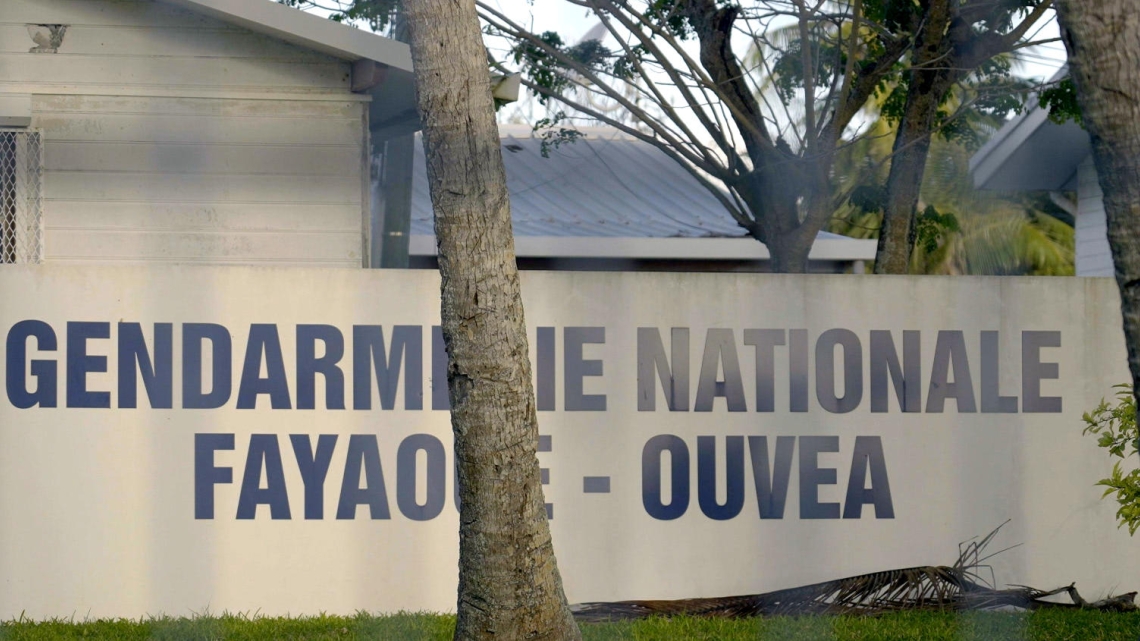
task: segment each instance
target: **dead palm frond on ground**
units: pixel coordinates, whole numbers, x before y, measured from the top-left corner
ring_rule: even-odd
[[[651,600],[580,604],[572,607],[577,619],[583,622],[678,616],[737,618],[763,616],[836,615],[874,615],[906,610],[962,611],[1007,608],[1034,609],[1050,607],[1086,608],[1123,611],[1136,609],[1134,592],[1091,603],[1081,598],[1074,585],[1046,591],[1024,586],[997,589],[992,579],[984,578],[990,567],[984,563],[994,554],[987,554],[986,549],[1000,530],[1000,526],[984,538],[962,544],[957,562],[950,566],[925,566],[881,571],[799,587],[752,595],[674,600]],[[1062,593],[1070,597],[1070,604],[1047,600]]]

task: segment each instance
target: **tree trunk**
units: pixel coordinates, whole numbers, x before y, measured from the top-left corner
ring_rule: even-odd
[[[448,355],[448,376],[460,498],[460,548],[457,639],[580,639],[580,634],[567,605],[553,551],[544,504],[537,454],[538,431],[526,332],[515,258],[509,203],[483,45],[473,0],[412,0],[406,4],[419,110],[422,118],[429,187],[433,203],[442,283],[442,328]]]
[[[908,274],[915,242],[914,220],[930,146],[930,125],[932,121],[916,123],[904,116],[896,136],[896,144],[887,183],[887,198],[879,234],[874,270],[876,274]],[[934,96],[922,96],[920,102],[933,102]]]
[[[914,245],[914,219],[930,147],[930,139],[939,105],[949,87],[944,69],[952,64],[946,35],[951,13],[949,0],[936,0],[929,4],[924,20],[925,24],[916,47],[904,111],[894,143],[887,185],[887,201],[880,230],[874,270],[876,274],[909,274]]]
[[[793,237],[785,237],[770,240],[766,245],[770,255],[769,264],[771,273],[794,273],[798,274],[809,273],[809,256],[812,244],[799,242]]]
[[[812,194],[831,194],[828,170],[833,153],[814,153],[815,166],[811,165],[792,155],[782,143],[778,143],[773,151],[762,154],[757,162],[759,169],[748,176],[746,181],[738,184],[738,190],[754,222],[745,228],[751,237],[764,244],[769,253],[769,270],[773,273],[807,273],[809,269],[809,255],[820,228],[831,214],[829,198],[812,198]],[[801,204],[808,210],[801,215]]]
[[[1076,86],[1084,123],[1092,142],[1092,149],[1107,218],[1108,238],[1121,297],[1124,328],[1135,394],[1140,399],[1140,17],[1134,0],[1060,0],[1057,9],[1063,38],[1068,49],[1070,73]]]

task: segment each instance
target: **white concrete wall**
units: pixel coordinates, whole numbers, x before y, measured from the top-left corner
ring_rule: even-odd
[[[362,172],[366,124],[366,102],[349,90],[350,64],[152,0],[0,0],[0,92],[33,94],[33,126],[44,130],[47,262],[135,262],[359,266],[362,261],[362,217],[367,206]],[[59,53],[34,53],[26,24],[68,24]]]
[[[1113,264],[1106,234],[1106,220],[1101,191],[1091,154],[1081,164],[1078,169],[1078,213],[1076,221],[1076,275],[1081,276],[1113,276]]]
[[[1116,284],[1105,278],[969,278],[528,272],[521,281],[538,397],[539,428],[552,444],[538,459],[550,472],[542,491],[553,508],[552,537],[571,602],[751,594],[891,568],[954,563],[960,544],[1010,519],[989,551],[1017,546],[991,559],[996,582],[1050,588],[1074,582],[1088,600],[1140,588],[1140,546],[1114,522],[1115,504],[1093,484],[1112,470],[1112,459],[1081,431],[1081,417],[1129,375]],[[431,271],[43,265],[0,268],[0,340],[8,347],[0,376],[0,617],[183,615],[193,611],[301,614],[453,609],[455,601],[458,519],[450,470],[432,478],[425,455],[399,456],[406,439],[425,434],[440,443],[444,471],[452,468],[450,414],[434,405],[440,277]],[[358,396],[358,326],[381,326],[387,355],[394,359],[394,326],[418,328],[405,345],[392,405],[383,410],[374,368]],[[336,437],[320,494],[324,507],[306,519],[307,493],[292,435]],[[754,446],[773,462],[779,437],[799,439],[786,465],[786,509],[762,519],[756,474],[781,467],[753,465]],[[380,515],[348,498],[347,518],[337,518],[347,488],[360,488],[361,473],[347,473],[352,434],[375,443],[380,458],[366,482],[387,509]],[[885,379],[875,392],[875,330],[887,331],[921,410],[903,412],[895,388]],[[301,326],[316,324],[340,337],[307,353],[327,355],[339,375],[310,376],[311,401],[302,403]],[[639,384],[639,361],[656,367],[638,339],[642,327],[656,333],[685,408],[670,412],[657,371]],[[666,458],[645,447],[665,434],[684,441],[686,490],[644,463]],[[119,376],[138,370],[126,331],[135,322],[163,383]],[[713,518],[706,508],[727,503],[729,437],[740,443],[736,511]],[[212,409],[188,405],[184,388],[227,379],[226,396]],[[189,323],[221,324],[230,339],[194,354]],[[851,475],[875,464],[854,455],[859,438],[881,442],[883,478]],[[890,496],[890,515],[869,504],[846,519],[852,486]],[[662,498],[666,484],[682,511],[669,521],[649,511],[645,497]],[[280,475],[271,475],[252,446],[253,436],[277,444]],[[257,490],[263,480],[290,509],[278,519]],[[723,394],[739,395],[738,412],[719,396],[700,408],[701,388],[713,393],[723,378]],[[232,435],[231,448],[199,449],[197,435]],[[809,437],[831,439],[838,449],[801,457]],[[780,344],[762,349],[745,332],[774,328]],[[570,407],[579,393],[605,398],[605,410]],[[699,454],[701,436],[713,437],[715,473]],[[609,476],[611,492],[587,493],[585,478]],[[413,518],[432,490],[438,490],[435,512]],[[808,501],[836,506],[831,514],[804,515]],[[688,328],[687,350],[676,348],[671,328]],[[593,328],[587,343],[570,339],[569,327]],[[840,393],[850,402],[841,413],[823,401]],[[835,330],[849,338],[842,350],[823,340]],[[240,519],[243,493],[262,504]],[[156,334],[165,323],[170,346],[163,357]],[[212,497],[213,511],[199,516],[197,497]],[[906,349],[904,331],[917,331],[918,350]],[[793,410],[797,375],[805,403]],[[772,403],[761,411],[762,389],[772,390]],[[538,327],[550,328],[544,357]],[[103,403],[82,401],[84,393],[105,395]],[[764,385],[760,357],[772,358]],[[241,409],[247,383],[255,401]],[[1047,332],[1049,347],[1027,332]]]

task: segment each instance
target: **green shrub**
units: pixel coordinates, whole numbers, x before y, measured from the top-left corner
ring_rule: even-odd
[[[1130,384],[1116,385],[1116,404],[1111,406],[1103,399],[1097,408],[1083,415],[1086,426],[1082,433],[1096,435],[1098,446],[1107,450],[1110,456],[1117,459],[1110,477],[1101,480],[1096,484],[1106,487],[1103,497],[1114,494],[1119,507],[1116,515],[1121,527],[1127,525],[1131,536],[1140,528],[1140,468],[1136,467],[1140,453],[1140,432],[1137,428],[1135,399]],[[1132,461],[1127,472],[1123,463],[1128,460]]]

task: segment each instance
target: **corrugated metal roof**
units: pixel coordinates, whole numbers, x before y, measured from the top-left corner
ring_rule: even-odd
[[[672,159],[653,146],[607,128],[586,128],[584,138],[551,151],[548,158],[541,157],[541,141],[531,135],[530,127],[506,126],[500,128],[515,235],[522,237],[608,237],[627,238],[738,237],[746,235],[712,194]],[[433,235],[432,213],[422,146],[417,143],[413,182],[411,235]],[[819,238],[845,238],[823,232]]]

